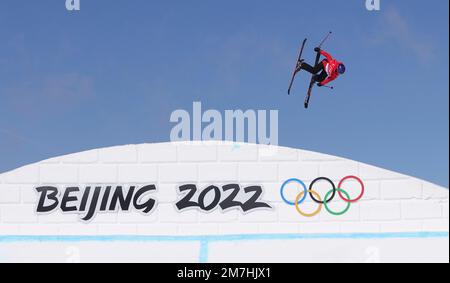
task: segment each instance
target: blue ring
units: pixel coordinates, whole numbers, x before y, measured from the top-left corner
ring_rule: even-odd
[[[304,182],[298,179],[294,178],[293,178],[284,182],[280,190],[281,196],[281,197],[285,203],[289,204],[287,205],[295,206],[295,203],[290,201],[285,198],[284,194],[284,190],[286,185],[292,182],[296,182],[302,185],[304,189],[304,193],[302,199],[298,201],[298,204],[300,204],[306,200],[308,190]]]

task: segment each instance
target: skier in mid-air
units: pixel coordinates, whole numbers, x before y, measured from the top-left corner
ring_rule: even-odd
[[[288,94],[291,94],[292,87],[297,74],[302,70],[304,70],[308,72],[312,75],[306,95],[304,104],[305,108],[309,108],[309,103],[311,96],[312,90],[315,83],[320,87],[325,86],[332,81],[336,79],[341,75],[345,73],[346,69],[343,63],[335,59],[328,53],[320,49],[324,43],[329,37],[333,33],[330,31],[317,47],[313,50],[317,53],[314,63],[314,67],[304,62],[302,58],[303,51],[308,38],[304,39],[301,45],[299,53],[294,70],[292,74],[291,79],[288,90]],[[321,56],[326,58],[320,61]],[[326,86],[332,89],[335,89],[331,86]]]
[[[314,67],[304,62],[302,58],[298,63],[296,71],[304,70],[314,75],[314,81],[318,83],[316,84],[320,87],[325,85],[339,77],[341,75],[345,73],[346,69],[345,65],[341,62],[340,62],[335,59],[328,53],[322,50],[318,46],[313,50],[319,53],[326,58],[323,60]]]

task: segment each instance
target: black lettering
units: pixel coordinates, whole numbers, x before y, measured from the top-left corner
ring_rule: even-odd
[[[95,214],[96,212],[98,200],[101,192],[102,187],[96,187],[94,190],[93,196],[91,202],[88,213],[87,214],[82,220],[87,221],[91,220]]]
[[[189,185],[184,185],[179,187],[179,192],[182,193],[186,191],[188,191],[185,196],[181,200],[177,202],[176,206],[178,210],[182,210],[191,207],[198,207],[198,203],[191,201],[195,194],[197,190],[197,189],[196,185],[192,184],[187,184]]]
[[[120,209],[123,211],[129,211],[129,209],[132,199],[134,193],[135,187],[133,186],[129,189],[126,197],[125,198],[122,186],[118,186],[114,192],[114,193],[111,200],[109,211],[115,211],[117,207],[117,202],[119,202]]]
[[[219,203],[221,198],[221,193],[218,187],[212,185],[208,187],[200,193],[199,198],[199,206],[202,210],[206,211],[210,211],[214,209]],[[208,205],[205,204],[205,199],[207,194],[212,191],[214,192],[214,198],[212,202]]]
[[[86,209],[87,204],[91,188],[91,187],[87,186],[83,194],[82,200],[81,202],[79,211],[82,212],[84,212]]]
[[[70,212],[77,211],[77,207],[75,206],[68,206],[68,203],[77,201],[79,199],[75,196],[71,196],[70,194],[75,192],[79,192],[79,188],[77,187],[70,187],[65,190],[63,197],[61,201],[61,210],[64,212]]]
[[[243,211],[245,212],[256,209],[261,208],[272,208],[269,204],[262,202],[258,201],[263,193],[263,191],[262,187],[258,186],[252,186],[245,188],[244,191],[246,194],[253,193],[252,197],[249,198],[247,202],[245,202],[242,206]]]
[[[103,195],[102,202],[100,207],[100,211],[106,211],[108,202],[111,189],[111,186],[107,186]]]
[[[230,190],[232,191],[229,196],[225,198],[225,200],[220,203],[220,206],[222,210],[226,210],[235,207],[241,207],[242,203],[235,200],[241,188],[238,184],[231,184],[227,185],[224,185],[222,188],[224,192],[226,192]]]
[[[37,208],[37,213],[45,213],[50,212],[57,208],[59,203],[59,201],[57,197],[58,193],[58,189],[55,187],[50,187],[46,186],[44,187],[40,187],[36,188],[36,190],[40,195],[40,196]],[[45,203],[46,199],[47,199],[54,202],[46,207]]]
[[[133,202],[134,207],[138,210],[142,210],[144,213],[148,213],[153,210],[154,207],[156,202],[154,199],[150,198],[145,202],[141,204],[138,203],[142,196],[146,193],[152,191],[156,191],[156,187],[153,185],[149,185],[144,187],[143,187],[139,190],[136,193],[134,197]]]

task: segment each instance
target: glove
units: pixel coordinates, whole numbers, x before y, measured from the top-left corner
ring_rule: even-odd
[[[317,47],[313,50],[316,52],[320,52],[322,50],[318,47]]]
[[[322,87],[322,85],[320,82],[318,83],[317,84],[318,87]]]

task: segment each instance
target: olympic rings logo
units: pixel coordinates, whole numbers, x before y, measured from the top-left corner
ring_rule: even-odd
[[[313,217],[319,214],[324,206],[327,212],[335,216],[341,216],[349,211],[351,204],[358,202],[364,196],[365,190],[365,186],[362,180],[355,176],[348,176],[339,181],[337,188],[333,181],[326,177],[319,177],[312,181],[308,189],[304,182],[298,179],[294,178],[285,181],[281,187],[280,192],[282,200],[287,204],[291,206],[294,206],[299,214],[305,217]],[[286,186],[291,183],[298,183],[303,187],[303,191],[297,195],[295,201],[291,201],[286,198],[284,193]],[[355,180],[361,185],[361,191],[358,197],[351,199],[349,193],[345,190],[343,188],[344,183],[350,180]],[[306,199],[308,194],[314,202],[318,204],[318,208],[312,213],[307,213],[301,210],[300,206]],[[323,198],[313,189],[315,184],[320,181],[327,181],[331,186],[331,190],[328,191]],[[329,207],[329,203],[335,198],[337,192],[340,198],[346,203],[346,207],[341,211],[334,211]]]

